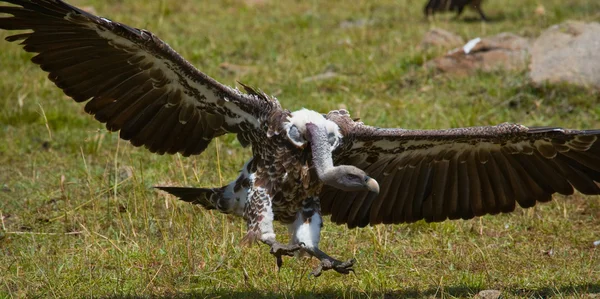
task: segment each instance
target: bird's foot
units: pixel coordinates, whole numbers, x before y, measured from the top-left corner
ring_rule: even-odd
[[[317,277],[321,275],[323,271],[334,270],[341,274],[349,274],[350,272],[354,272],[353,266],[356,261],[355,259],[350,259],[344,262],[331,257],[319,249],[317,248],[303,248],[306,252],[320,260],[320,264],[310,273],[314,276]]]
[[[293,244],[285,245],[276,241],[271,241],[273,242],[266,243],[271,246],[270,253],[275,256],[278,268],[279,270],[281,267],[283,262],[282,257],[283,256],[294,256],[294,253],[298,251],[303,248],[304,244],[300,243],[301,244]]]
[[[313,276],[317,277],[321,275],[323,271],[330,270],[334,270],[341,274],[349,274],[350,272],[354,272],[353,266],[355,262],[355,259],[350,259],[344,262],[331,258],[322,259],[320,263],[311,273]]]

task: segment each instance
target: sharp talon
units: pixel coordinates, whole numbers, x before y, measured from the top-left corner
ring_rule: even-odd
[[[316,269],[312,269],[314,270],[309,274],[315,277],[319,277],[322,273],[322,270],[323,268],[321,264],[314,268]]]
[[[315,277],[319,277],[323,271],[330,270],[334,270],[339,273],[346,275],[350,273],[354,273],[353,265],[356,261],[355,259],[351,259],[345,262],[338,261],[332,258],[325,258],[321,260],[321,263],[310,273]]]
[[[278,269],[278,271],[281,269],[283,262],[282,256],[294,256],[294,253],[302,248],[302,246],[298,244],[286,245],[276,242],[275,242],[271,244],[271,246],[270,253],[275,256]]]
[[[276,256],[276,262],[277,264],[278,270],[279,272],[282,266],[283,262],[283,261],[281,257],[282,256]]]

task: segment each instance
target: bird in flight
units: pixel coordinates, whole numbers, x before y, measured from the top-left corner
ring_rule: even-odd
[[[179,154],[186,156],[201,154],[215,137],[235,133],[241,145],[252,147],[252,155],[242,168],[237,179],[224,186],[212,188],[157,187],[187,202],[241,217],[247,222],[247,233],[242,241],[248,243],[261,242],[268,245],[280,268],[283,257],[301,253],[321,260],[312,273],[317,276],[327,269],[347,274],[353,270],[354,260],[337,260],[318,248],[324,215],[331,215],[331,222],[353,228],[379,224],[408,223],[422,220],[436,222],[452,219],[468,219],[481,215],[513,212],[517,204],[525,208],[551,200],[554,193],[571,194],[576,190],[585,194],[600,194],[600,130],[572,130],[553,127],[531,128],[516,124],[435,130],[414,130],[368,126],[351,118],[346,110],[335,110],[324,114],[305,109],[293,112],[284,109],[276,98],[242,84],[244,92],[224,85],[198,70],[151,32],[93,15],[59,0],[0,0],[0,13],[0,30],[21,30],[5,40],[20,43],[27,52],[37,53],[31,60],[47,73],[50,80],[75,102],[85,103],[85,110],[112,131],[119,131],[120,138],[159,154]],[[273,227],[275,220],[289,226],[290,244],[278,243]]]

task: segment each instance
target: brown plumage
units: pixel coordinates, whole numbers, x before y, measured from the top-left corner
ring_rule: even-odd
[[[486,21],[488,20],[482,9],[481,5],[484,0],[429,0],[425,6],[424,11],[426,17],[433,15],[437,12],[454,11],[457,13],[457,18],[461,15],[465,7],[469,6],[470,7],[478,12],[482,20]]]
[[[568,130],[557,128],[529,128],[514,124],[504,124],[493,127],[480,127],[425,131],[421,130],[383,129],[368,126],[352,121],[346,112],[335,111],[329,113],[328,118],[339,125],[345,142],[333,152],[335,165],[353,165],[364,170],[382,186],[378,197],[369,199],[368,192],[346,192],[326,186],[320,198],[323,214],[332,214],[332,221],[353,227],[386,223],[398,223],[413,222],[423,219],[429,222],[436,222],[448,219],[469,219],[477,216],[510,212],[514,210],[517,204],[525,208],[532,207],[538,202],[550,201],[554,193],[569,195],[576,189],[585,194],[600,194],[600,189],[597,183],[600,179],[600,147],[598,143],[599,130],[582,131]]]
[[[342,262],[327,255],[318,248],[323,214],[330,214],[334,223],[357,227],[369,225],[470,218],[481,215],[511,212],[518,205],[526,208],[551,200],[554,193],[571,194],[576,190],[586,194],[600,194],[600,130],[572,130],[557,128],[529,128],[516,124],[443,130],[384,129],[365,125],[352,119],[346,110],[331,111],[326,115],[305,109],[293,112],[283,109],[277,99],[244,85],[245,93],[219,83],[195,68],[152,33],[90,14],[59,0],[0,0],[13,6],[0,6],[0,12],[9,16],[0,17],[0,30],[28,30],[6,38],[9,42],[20,41],[26,51],[38,54],[31,59],[49,74],[49,79],[77,102],[86,102],[85,111],[93,115],[111,131],[120,131],[120,137],[159,154],[181,153],[185,156],[202,153],[214,137],[229,133],[236,134],[242,146],[251,146],[253,155],[242,168],[237,179],[226,185],[213,188],[158,187],[186,201],[242,217],[249,226],[244,242],[260,241],[270,246],[279,266],[283,256],[301,251],[319,259],[322,264],[313,272],[316,276],[328,268],[344,274],[352,272],[353,260]],[[286,245],[277,242],[273,227],[275,219],[289,226],[292,244]]]

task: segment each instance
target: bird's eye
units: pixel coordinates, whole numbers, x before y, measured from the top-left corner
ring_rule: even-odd
[[[360,176],[359,176],[352,174],[346,174],[343,176],[346,181],[351,181],[355,182],[360,181]]]

